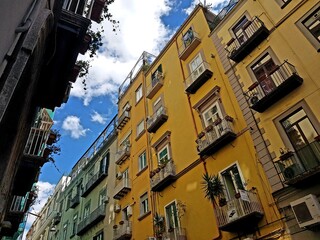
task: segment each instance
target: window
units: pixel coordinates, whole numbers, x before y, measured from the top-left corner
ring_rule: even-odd
[[[147,165],[146,152],[143,152],[143,153],[139,155],[138,159],[139,163],[139,171],[143,170]]]
[[[170,228],[171,230],[179,227],[179,220],[178,215],[176,202],[175,201],[165,206],[166,222],[168,231]]]
[[[276,2],[280,5],[282,9],[286,7],[292,0],[276,0]]]
[[[101,231],[101,232],[97,234],[97,235],[93,237],[93,240],[103,240],[104,239],[103,236],[103,231]]]
[[[248,20],[246,16],[243,16],[240,21],[234,26],[232,30],[235,36],[235,37],[238,41],[240,45],[241,45],[247,41],[248,37],[247,33],[245,31],[247,26],[250,22]]]
[[[202,113],[202,115],[205,127],[210,126],[208,125],[213,125],[213,124],[217,119],[221,119],[223,118],[221,110],[218,102],[217,101],[212,104],[214,105],[212,105]]]
[[[90,212],[90,202],[89,202],[85,205],[83,215],[83,219],[85,219],[89,216]]]
[[[107,173],[108,171],[110,156],[110,152],[107,152],[106,154],[100,162],[100,170],[99,168],[100,173]]]
[[[94,167],[95,166],[91,167],[87,174],[87,182],[89,182],[92,178],[94,174]]]
[[[67,239],[67,231],[68,223],[65,223],[63,226],[62,239],[65,240]]]
[[[225,188],[226,196],[228,199],[232,199],[238,191],[239,189],[244,190],[244,187],[243,182],[241,178],[240,173],[236,164],[235,164],[229,168],[221,173],[222,178]]]
[[[153,88],[159,81],[162,75],[162,65],[160,64],[154,73],[152,73],[151,78],[151,82]]]
[[[148,198],[148,193],[143,194],[140,198],[140,216],[144,215],[145,214],[149,211]]]
[[[267,53],[261,57],[255,64],[251,66],[251,69],[255,77],[259,83],[263,91],[266,95],[272,92],[273,92],[276,87],[275,83],[274,82],[270,76],[275,70],[277,66],[269,53]]]
[[[129,103],[130,102],[126,102],[126,103],[123,107],[123,111],[128,110],[129,111],[131,107]]]
[[[106,188],[105,188],[101,190],[99,194],[98,206],[100,206],[104,204],[107,199],[107,192]]]
[[[142,90],[142,85],[140,85],[137,89],[135,93],[136,99],[136,103],[138,103],[142,97],[143,93]]]
[[[120,149],[124,149],[125,147],[129,147],[130,145],[130,138],[131,132],[130,132],[126,134],[123,139],[120,143]]]
[[[163,111],[163,104],[162,97],[161,95],[158,99],[157,98],[153,104],[153,111],[155,116],[157,116],[161,115],[161,114]]]
[[[189,46],[192,41],[194,37],[193,31],[191,27],[187,30],[187,31],[183,36],[183,40],[185,47]]]
[[[129,169],[127,168],[126,170],[122,172],[122,178],[124,179],[128,179],[129,177]]]
[[[303,17],[296,23],[298,27],[306,37],[317,50],[319,53],[320,49],[320,3],[318,3]]]
[[[72,193],[71,192],[69,193],[68,194],[66,198],[66,210],[68,210],[70,206],[71,196]]]
[[[137,137],[141,135],[139,134],[142,134],[144,130],[144,120],[142,120],[137,126],[136,135]]]
[[[160,164],[161,162],[165,162],[170,159],[169,150],[169,148],[167,144],[166,146],[165,146],[158,151],[158,163]]]
[[[75,235],[77,230],[77,225],[78,213],[76,213],[73,218],[72,229],[72,235]]]

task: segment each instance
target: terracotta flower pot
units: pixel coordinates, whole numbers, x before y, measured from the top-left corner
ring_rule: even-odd
[[[91,42],[91,38],[92,39],[90,35],[88,34],[87,33],[84,37],[84,38],[80,46],[79,52],[82,54],[85,54],[88,49]]]
[[[101,19],[101,14],[102,14],[105,3],[105,0],[94,0],[94,1],[90,17],[90,19],[98,23],[100,23]]]

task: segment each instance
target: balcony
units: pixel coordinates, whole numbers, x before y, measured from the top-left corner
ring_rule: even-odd
[[[108,175],[106,169],[103,169],[103,171],[100,171],[93,175],[86,184],[82,193],[81,197],[86,197],[101,181]]]
[[[243,193],[240,198],[234,198],[228,201],[227,200],[227,204],[221,207],[216,207],[215,212],[219,229],[223,231],[232,232],[245,232],[256,229],[258,222],[262,219],[264,214],[262,206],[259,199],[258,195],[254,192],[242,191]]]
[[[70,201],[70,208],[74,209],[80,202],[80,195],[77,193]]]
[[[114,162],[118,165],[121,165],[126,159],[130,157],[130,146],[127,146],[117,152],[115,157],[116,161]]]
[[[280,158],[275,162],[276,166],[282,177],[284,183],[288,185],[295,185],[293,186],[301,185],[305,186],[306,182],[310,183],[318,181],[320,170],[320,141],[315,141],[302,147],[298,150],[294,152],[290,151],[280,156]]]
[[[176,175],[175,166],[172,160],[171,160],[151,172],[151,176],[152,176],[150,180],[151,188],[152,191],[157,192],[161,191],[166,187],[176,180]]]
[[[132,235],[132,222],[128,221],[124,221],[124,224],[120,225],[119,226],[118,224],[116,229],[114,229],[114,233],[113,240],[122,240],[131,239]]]
[[[284,63],[277,67],[272,71],[260,82],[256,82],[250,86],[248,90],[245,94],[251,108],[258,112],[262,113],[271,106],[278,101],[283,98],[297,88],[303,83],[303,79],[299,76],[294,66],[286,61]]]
[[[118,200],[125,196],[127,193],[131,191],[131,180],[128,178],[124,178],[119,181],[119,182],[116,186],[115,191],[114,189],[115,195],[114,194],[113,198]]]
[[[118,117],[117,129],[121,130],[126,124],[130,119],[130,111],[131,110],[127,109],[126,110],[125,109],[119,118]]]
[[[167,121],[168,117],[166,108],[162,106],[152,115],[153,116],[148,117],[147,122],[147,128],[148,132],[153,133],[154,133],[160,128],[163,123]]]
[[[164,233],[163,234],[163,239],[170,240],[187,240],[186,229],[184,228],[174,228]]]
[[[151,79],[151,83],[147,88],[147,92],[146,96],[148,99],[152,99],[153,97],[163,85],[164,76],[163,73],[159,72],[155,77]]]
[[[232,38],[227,44],[226,49],[228,53],[228,57],[237,63],[241,61],[257,47],[261,42],[267,38],[269,34],[269,30],[265,27],[264,23],[257,17],[256,17],[251,21],[247,21],[247,23],[243,26],[242,30],[243,34],[241,40]]]
[[[233,121],[232,117],[226,116],[225,119],[218,119],[214,124],[210,125],[202,132],[198,135],[198,139],[196,141],[198,145],[197,147],[199,152],[199,155],[203,156],[206,155],[210,155],[216,152],[223,147],[234,140],[237,136],[234,132],[232,123]]]
[[[182,44],[179,48],[179,56],[181,60],[185,61],[188,57],[196,48],[201,42],[200,38],[197,32],[191,31],[188,37],[189,38],[184,39]]]
[[[210,66],[207,62],[202,62],[190,75],[185,81],[185,91],[188,93],[194,94],[206,81],[212,77],[213,73]]]
[[[61,219],[61,213],[60,212],[56,212],[53,217],[53,224],[56,225],[60,223]]]
[[[77,235],[80,236],[81,236],[91,228],[105,218],[105,205],[103,204],[97,208],[89,215],[82,221],[78,224],[77,231]]]

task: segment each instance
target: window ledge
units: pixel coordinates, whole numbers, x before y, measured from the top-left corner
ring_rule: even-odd
[[[140,170],[139,171],[136,175],[136,176],[140,176],[142,173],[146,171],[147,168],[148,170],[148,165],[146,166]]]
[[[135,139],[135,141],[138,141],[145,132],[146,131],[144,128],[144,130],[139,133],[139,134]]]
[[[140,221],[147,217],[147,216],[151,214],[151,211],[149,211],[145,213],[144,214],[139,216],[138,220]]]

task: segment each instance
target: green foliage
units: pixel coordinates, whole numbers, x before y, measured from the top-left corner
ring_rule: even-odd
[[[224,198],[224,186],[221,180],[218,175],[213,175],[206,173],[203,176],[203,181],[201,182],[205,195],[206,198],[214,204],[216,205],[217,204],[216,199],[220,200],[220,199]]]

